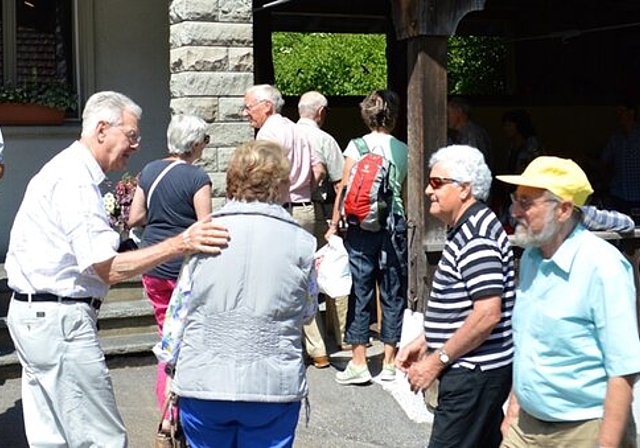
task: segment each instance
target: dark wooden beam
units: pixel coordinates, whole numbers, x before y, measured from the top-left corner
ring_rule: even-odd
[[[449,36],[453,34],[458,24],[467,13],[484,9],[485,0],[392,0],[393,19],[398,39],[404,39],[421,36]]]
[[[253,18],[254,65],[254,80],[255,84],[275,84],[275,77],[273,64],[272,43],[272,32],[273,28],[272,19],[272,15],[268,9],[254,13]],[[258,6],[254,0],[254,8],[255,10]]]
[[[415,309],[423,310],[431,276],[425,253],[425,243],[431,241],[442,241],[444,237],[444,225],[428,213],[426,197],[424,191],[428,179],[427,164],[431,154],[446,143],[446,66],[447,46],[446,37],[434,36],[413,38],[407,41],[409,74],[407,90],[407,141],[410,149],[409,158],[407,206],[409,229],[409,286],[408,297]]]

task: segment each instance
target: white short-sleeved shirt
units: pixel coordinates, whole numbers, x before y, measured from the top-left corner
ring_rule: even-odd
[[[9,245],[5,266],[7,273],[9,286],[16,291],[24,293],[46,292],[67,297],[104,297],[110,288],[95,272],[91,265],[114,258],[119,242],[119,235],[109,225],[99,186],[105,178],[104,173],[86,146],[76,141],[52,159],[31,179],[11,230]]]
[[[331,183],[338,182],[342,179],[344,163],[343,155],[340,146],[330,134],[320,128],[316,122],[307,118],[300,118],[296,124],[301,133],[308,139],[320,162],[326,166],[327,176]]]

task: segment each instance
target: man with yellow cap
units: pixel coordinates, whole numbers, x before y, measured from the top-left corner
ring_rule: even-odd
[[[516,300],[512,320],[515,346],[513,388],[502,429],[504,436],[503,447],[548,446],[593,447],[635,446],[635,429],[630,411],[634,379],[640,370],[640,341],[638,335],[635,288],[632,267],[616,248],[587,230],[582,223],[582,207],[593,190],[583,170],[573,160],[542,156],[533,160],[521,175],[495,176],[501,181],[516,185],[511,213],[517,222],[514,243],[525,248],[520,264]]]

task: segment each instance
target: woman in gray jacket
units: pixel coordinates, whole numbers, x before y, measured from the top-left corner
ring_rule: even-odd
[[[283,149],[276,143],[258,140],[237,147],[227,170],[227,204],[212,217],[229,228],[232,242],[219,257],[194,256],[183,269],[178,285],[189,285],[179,293],[190,297],[172,390],[180,397],[180,417],[191,447],[292,447],[302,399],[308,393],[301,340],[303,319],[310,320],[317,309],[317,289],[314,270],[315,238],[299,226],[280,204],[280,193],[288,181],[289,164]],[[191,276],[186,283],[183,276]]]

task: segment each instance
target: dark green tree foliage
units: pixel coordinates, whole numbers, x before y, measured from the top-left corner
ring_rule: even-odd
[[[275,71],[276,85],[284,95],[298,95],[308,90],[318,90],[329,96],[363,96],[375,89],[385,88],[387,78],[385,49],[386,41],[384,35],[365,35],[318,33],[281,33],[273,33],[273,58]],[[450,94],[479,95],[506,95],[507,57],[507,46],[498,38],[487,36],[454,36],[449,38],[448,55],[448,85]]]
[[[488,36],[451,36],[448,41],[448,64],[447,68],[448,80],[448,89],[450,94],[477,95],[506,95],[507,53],[507,47],[499,38]]]
[[[284,95],[298,95],[309,90],[317,90],[328,96],[363,96],[375,89],[385,88],[387,79],[385,52],[385,35],[362,35],[319,33],[273,33],[273,55],[276,85]]]

